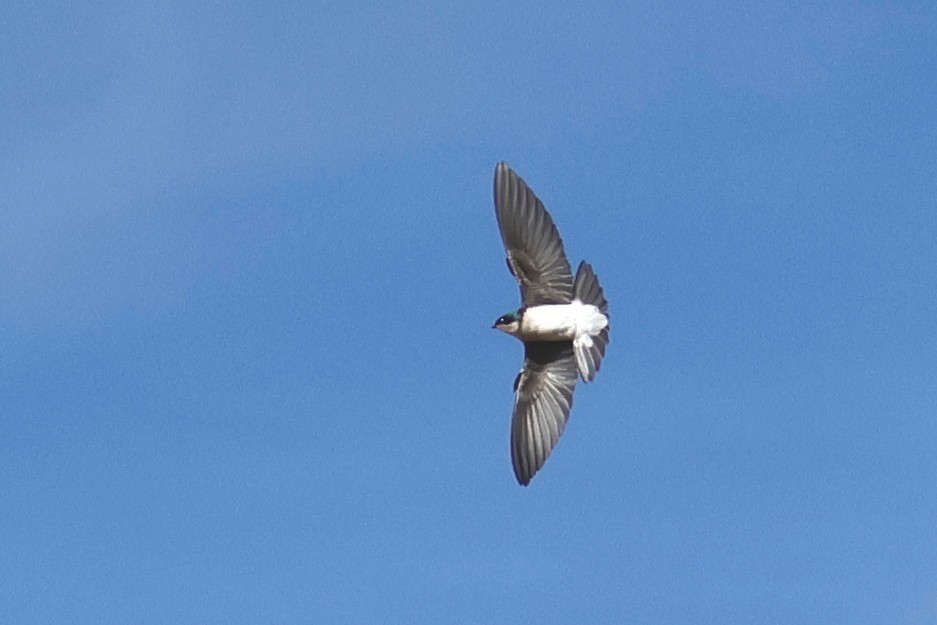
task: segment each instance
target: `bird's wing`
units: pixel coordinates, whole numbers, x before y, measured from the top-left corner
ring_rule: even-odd
[[[573,393],[577,380],[577,367],[571,342],[530,342],[525,344],[525,363],[515,381],[515,397],[511,433],[511,453],[515,476],[520,484],[527,485],[535,474],[543,465],[563,433],[573,401]]]
[[[570,303],[573,298],[573,279],[562,241],[552,219],[541,202],[521,178],[506,163],[502,162],[496,166],[494,182],[494,196],[497,220],[507,254],[508,268],[519,282],[523,306]]]

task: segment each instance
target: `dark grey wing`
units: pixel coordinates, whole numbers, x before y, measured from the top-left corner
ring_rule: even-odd
[[[523,306],[530,306],[542,304],[570,303],[573,297],[573,280],[570,265],[565,254],[562,241],[552,219],[541,202],[521,178],[506,163],[502,162],[496,166],[494,182],[494,196],[497,220],[507,254],[508,267],[519,282]]]
[[[577,380],[578,371],[571,342],[531,342],[525,344],[525,364],[515,381],[515,399],[511,432],[511,452],[514,471],[518,482],[526,486],[535,474],[543,465],[563,433],[573,401],[573,393]]]

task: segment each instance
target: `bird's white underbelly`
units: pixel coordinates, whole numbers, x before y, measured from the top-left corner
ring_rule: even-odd
[[[571,340],[583,334],[593,336],[597,334],[608,325],[608,319],[596,306],[575,300],[569,304],[543,305],[527,308],[524,312],[521,325],[521,335],[524,340]]]

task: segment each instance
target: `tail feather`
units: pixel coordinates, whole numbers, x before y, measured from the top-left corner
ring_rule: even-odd
[[[577,270],[574,285],[574,297],[584,303],[595,305],[602,313],[607,315],[608,303],[604,296],[603,290],[599,283],[598,279],[589,263],[582,261]]]
[[[573,342],[575,355],[580,375],[584,382],[590,382],[594,379],[604,357],[609,339],[609,326],[607,325],[595,335],[583,335],[576,337]],[[608,319],[608,303],[591,265],[583,261],[578,267],[574,285],[574,297],[583,303],[594,305]]]

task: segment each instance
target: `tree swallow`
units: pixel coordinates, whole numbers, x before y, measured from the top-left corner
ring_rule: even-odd
[[[592,267],[584,261],[580,263],[574,280],[561,239],[552,219],[542,203],[520,177],[502,161],[495,169],[494,198],[497,220],[506,251],[508,269],[519,282],[522,307],[498,318],[492,326],[524,342],[525,361],[514,382],[515,395],[511,431],[511,453],[514,472],[518,482],[525,487],[543,465],[562,434],[569,416],[578,375],[586,382],[592,381],[600,367],[609,339],[608,303]]]

